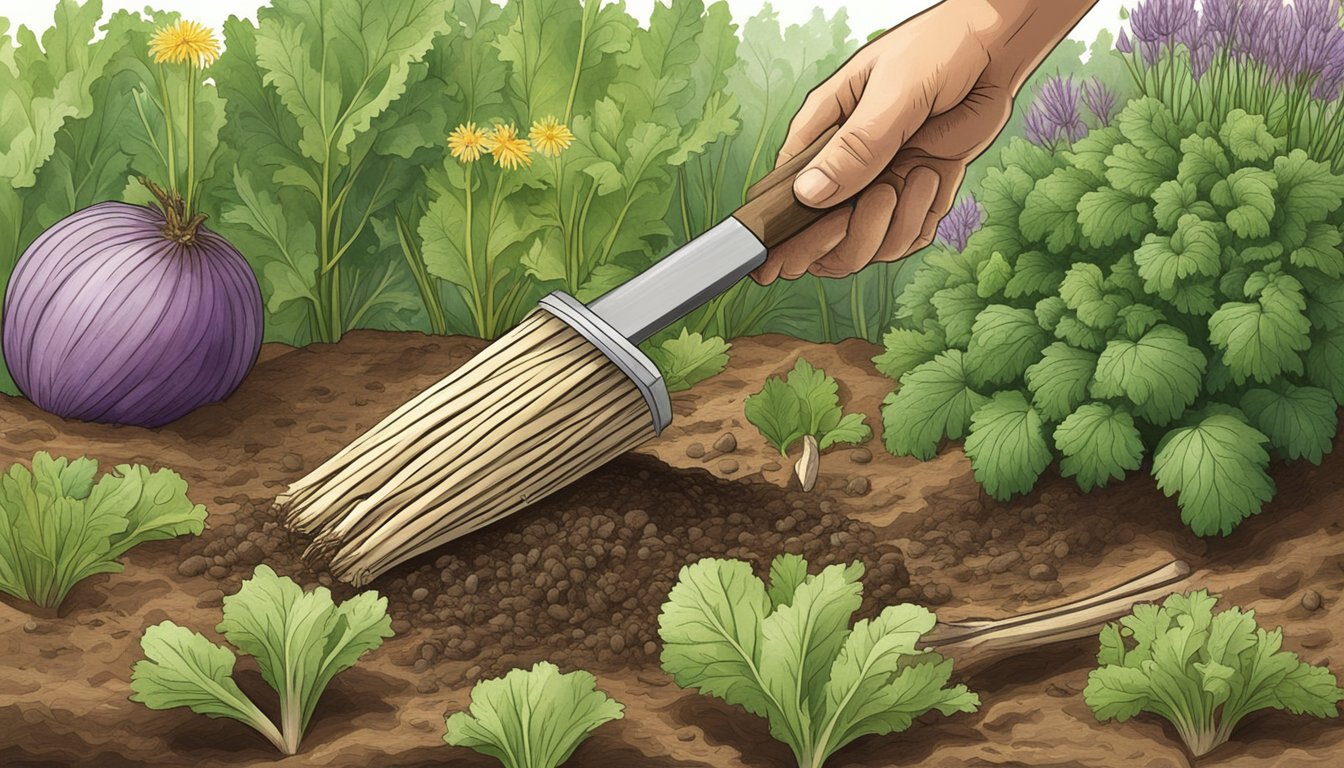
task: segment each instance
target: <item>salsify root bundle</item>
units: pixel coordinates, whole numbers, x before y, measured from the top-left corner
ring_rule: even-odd
[[[316,536],[307,554],[329,555],[331,571],[339,578],[360,587],[401,562],[511,515],[655,435],[649,408],[637,385],[601,351],[563,321],[538,308],[519,325],[454,372],[411,400],[290,488],[276,501],[289,526]]]

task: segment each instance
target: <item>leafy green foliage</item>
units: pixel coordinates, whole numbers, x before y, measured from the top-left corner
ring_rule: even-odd
[[[1129,102],[1116,118],[1059,152],[1021,151],[985,174],[981,199],[988,220],[955,257],[930,253],[909,282],[878,368],[900,384],[883,405],[884,442],[892,453],[930,459],[943,438],[963,438],[980,484],[997,498],[1028,491],[1052,459],[1086,491],[1143,468],[1147,456],[1161,488],[1176,499],[1184,520],[1200,535],[1227,534],[1274,494],[1267,471],[1270,454],[1318,461],[1333,445],[1344,382],[1344,177],[1289,142],[1262,116],[1236,109],[1213,122],[1196,122],[1186,108],[1144,96]]]
[[[813,435],[822,450],[838,443],[856,444],[867,440],[872,434],[861,413],[844,413],[840,404],[837,382],[823,371],[815,368],[801,357],[787,377],[769,377],[761,391],[744,399],[745,416],[782,455],[786,455],[791,445],[805,435]]]
[[[731,345],[717,337],[704,338],[700,333],[690,333],[683,327],[680,334],[647,344],[644,350],[662,373],[668,390],[674,392],[685,390],[697,383],[720,373],[728,364]]]
[[[980,700],[962,685],[948,686],[953,664],[932,651],[917,650],[916,644],[935,624],[935,615],[921,607],[906,604],[887,607],[874,619],[863,619],[850,628],[850,619],[861,603],[863,564],[833,565],[809,575],[806,562],[796,555],[780,555],[771,566],[769,586],[753,574],[749,563],[708,558],[683,568],[659,616],[663,666],[681,688],[693,688],[766,719],[772,735],[790,747],[800,768],[819,768],[833,753],[862,736],[905,731],[920,714],[936,709],[945,715],[976,710]]]
[[[1042,418],[1019,391],[1007,390],[996,394],[986,403],[975,410],[971,418],[971,427],[965,442],[965,452],[970,460],[976,478],[988,493],[996,499],[1005,500],[1015,494],[1029,491],[1050,461],[1051,455],[1044,436]]]
[[[472,688],[470,710],[449,715],[444,739],[448,744],[465,747],[495,758],[506,768],[559,768],[597,727],[623,717],[623,706],[596,689],[596,680],[590,673],[579,671],[562,674],[555,665],[542,661],[528,670],[514,669],[502,677],[480,681]]]
[[[1132,613],[1102,628],[1097,668],[1090,673],[1083,697],[1100,722],[1113,719],[1122,722],[1147,711],[1169,720],[1193,756],[1203,756],[1227,741],[1239,723],[1253,712],[1269,708],[1324,718],[1338,717],[1337,702],[1344,700],[1344,691],[1328,669],[1304,663],[1297,654],[1282,650],[1282,628],[1267,631],[1257,625],[1254,612],[1236,607],[1214,612],[1218,597],[1201,590],[1169,596],[1160,606],[1141,604]]]
[[[156,710],[184,707],[213,718],[229,717],[255,728],[284,754],[295,754],[322,693],[336,674],[354,665],[365,652],[378,648],[391,633],[386,599],[369,590],[336,605],[326,587],[305,593],[292,579],[279,576],[267,565],[259,565],[236,593],[223,598],[223,618],[216,630],[241,652],[254,658],[264,679],[279,694],[280,724],[278,728],[239,690],[231,675],[236,658],[232,651],[168,620],[147,629],[141,642],[146,658],[133,665],[130,698]]]
[[[204,527],[205,507],[194,504],[186,497],[186,484],[179,475],[167,469],[153,472],[142,466],[121,465],[94,481],[99,467],[96,460],[55,458],[43,451],[34,456],[31,469],[15,463],[0,478],[0,590],[47,608],[58,608],[75,584],[94,574],[122,572],[117,558],[140,543],[172,538],[184,534],[199,535]]]

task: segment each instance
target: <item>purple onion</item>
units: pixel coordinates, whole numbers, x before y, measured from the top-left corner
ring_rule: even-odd
[[[67,418],[151,427],[167,424],[201,406],[224,399],[237,388],[258,357],[262,335],[262,301],[256,279],[243,257],[225,240],[200,226],[182,243],[165,235],[166,217],[154,208],[106,201],[86,208],[57,222],[34,241],[19,260],[7,290],[3,320],[3,351],[10,373],[21,391],[40,408]]]

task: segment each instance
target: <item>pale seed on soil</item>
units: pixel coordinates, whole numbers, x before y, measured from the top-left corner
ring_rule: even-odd
[[[282,468],[287,471],[294,472],[301,471],[304,467],[304,459],[296,453],[291,452],[285,454],[281,460]]]
[[[724,453],[730,453],[736,450],[737,446],[737,442],[734,433],[728,431],[718,439],[713,445],[714,450]]]
[[[697,442],[689,444],[685,450],[686,455],[690,458],[702,458],[705,454],[705,449],[702,443]]]
[[[26,622],[23,626],[24,632],[28,633],[32,633],[36,631],[38,626],[35,621],[30,620]]]
[[[1309,611],[1316,611],[1321,607],[1322,603],[1321,595],[1317,591],[1308,589],[1304,592],[1301,598],[1301,603],[1302,607]]]

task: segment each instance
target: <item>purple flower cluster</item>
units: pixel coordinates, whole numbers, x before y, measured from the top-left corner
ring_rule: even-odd
[[[1079,112],[1080,90],[1071,77],[1063,78],[1056,75],[1047,79],[1028,108],[1024,118],[1024,128],[1027,139],[1038,146],[1053,146],[1061,140],[1071,143],[1085,135],[1088,129]]]
[[[1117,104],[1115,95],[1099,78],[1092,78],[1082,83],[1081,97],[1084,104],[1087,108],[1096,118],[1101,125],[1108,125],[1115,113]]]
[[[1123,54],[1138,49],[1145,65],[1151,65],[1163,51],[1183,46],[1188,50],[1193,74],[1197,79],[1205,73],[1215,57],[1221,55],[1238,62],[1258,64],[1279,84],[1298,85],[1309,84],[1314,97],[1334,101],[1344,86],[1344,9],[1341,0],[1295,0],[1290,5],[1281,0],[1204,0],[1197,11],[1193,0],[1142,0],[1129,17],[1133,43],[1123,29],[1116,45]]]
[[[979,230],[983,222],[984,212],[973,196],[967,194],[960,199],[949,211],[940,222],[937,228],[936,237],[939,242],[948,247],[960,251],[964,249],[972,234]]]

